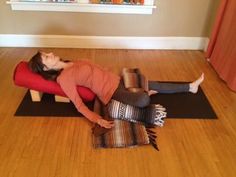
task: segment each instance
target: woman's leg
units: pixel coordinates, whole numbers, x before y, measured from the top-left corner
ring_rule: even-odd
[[[138,107],[145,107],[149,105],[150,103],[150,99],[149,95],[145,92],[140,92],[134,93],[127,90],[124,86],[122,82],[121,82],[119,86],[113,95],[112,98],[125,104],[127,104]]]
[[[203,82],[204,78],[204,74],[202,74],[198,79],[193,82],[189,83],[168,83],[153,81],[149,81],[149,90],[153,90],[158,92],[159,93],[175,93],[186,92],[197,93],[199,85]]]
[[[153,81],[149,81],[149,90],[154,90],[158,92],[159,93],[176,93],[185,92],[189,92],[189,83],[169,83]]]

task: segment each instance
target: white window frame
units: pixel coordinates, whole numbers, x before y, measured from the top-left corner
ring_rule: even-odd
[[[94,4],[88,3],[88,1],[87,0],[83,0],[73,3],[65,3],[45,2],[40,2],[34,1],[36,2],[28,1],[24,2],[17,0],[12,0],[5,2],[10,5],[12,10],[35,11],[50,11],[71,12],[81,12],[102,13],[111,13],[132,14],[152,14],[154,9],[157,7],[154,4],[154,0],[145,0],[145,1],[144,5],[126,5],[106,4]]]

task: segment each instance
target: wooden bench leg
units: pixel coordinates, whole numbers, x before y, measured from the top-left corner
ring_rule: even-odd
[[[63,102],[68,103],[71,101],[66,97],[55,95],[55,101],[58,102]]]
[[[43,93],[38,91],[32,90],[30,90],[31,98],[33,102],[40,102],[42,97]]]
[[[32,90],[30,90],[31,98],[33,102],[40,102],[42,97],[43,93],[38,91]],[[55,95],[54,98],[55,96],[55,101],[58,102],[63,102],[68,103],[71,101],[66,97]]]

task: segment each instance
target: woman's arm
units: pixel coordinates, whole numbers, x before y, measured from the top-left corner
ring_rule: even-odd
[[[61,87],[64,92],[73,103],[79,112],[85,116],[85,117],[91,121],[91,122],[96,123],[103,127],[108,128],[110,128],[114,126],[113,121],[109,121],[102,119],[102,117],[94,112],[88,109],[88,108],[83,102],[77,91],[76,86],[74,83],[72,77],[68,78],[63,77],[60,79],[60,83],[59,83]]]

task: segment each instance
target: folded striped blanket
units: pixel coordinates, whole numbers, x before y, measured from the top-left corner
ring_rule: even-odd
[[[110,129],[106,129],[96,124],[95,125],[92,130],[93,132],[93,146],[96,148],[110,148],[131,147],[136,146],[147,145],[151,144],[154,148],[158,150],[158,148],[156,142],[156,135],[155,130],[152,129],[156,127],[154,126],[150,125],[146,125],[138,123],[134,123],[129,121],[117,119],[112,119],[109,115],[108,106],[104,106],[97,101],[94,105],[94,110],[98,113],[103,116],[104,119],[109,120],[114,120],[115,127],[114,125],[114,127]]]
[[[94,136],[93,139],[93,144],[95,148],[111,148],[130,147],[143,145],[147,145],[150,144],[150,140],[147,132],[145,126],[144,126],[140,124],[131,123],[126,121],[120,120],[114,120],[114,122],[115,126],[109,131],[99,136]]]

